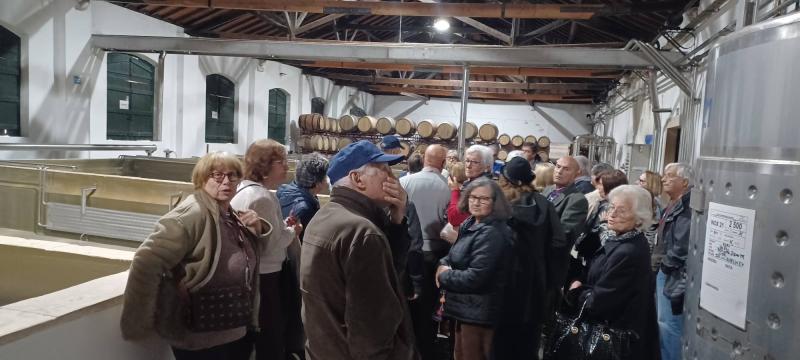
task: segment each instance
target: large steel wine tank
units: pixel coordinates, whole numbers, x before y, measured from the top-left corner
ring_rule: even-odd
[[[800,359],[800,199],[794,199],[793,194],[800,191],[800,50],[800,13],[754,25],[727,37],[712,49],[709,57],[702,139],[694,183],[692,206],[695,211],[688,256],[687,298],[685,306],[684,359],[723,360],[737,359],[790,360]]]

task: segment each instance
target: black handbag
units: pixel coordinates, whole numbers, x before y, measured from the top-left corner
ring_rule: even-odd
[[[630,358],[631,342],[636,340],[638,336],[634,331],[622,329],[615,329],[604,323],[591,322],[582,318],[586,304],[585,300],[578,315],[573,319],[557,311],[552,335],[548,337],[544,353],[544,360],[621,360]]]

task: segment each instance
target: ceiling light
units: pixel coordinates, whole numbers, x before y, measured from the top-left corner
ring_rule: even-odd
[[[450,28],[450,24],[449,21],[443,18],[440,18],[435,21],[433,25],[434,29],[440,32],[444,32],[448,30]]]

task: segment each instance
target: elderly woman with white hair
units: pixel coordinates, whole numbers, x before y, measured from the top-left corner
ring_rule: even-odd
[[[463,184],[457,182],[453,177],[449,177],[448,181],[451,191],[451,200],[447,209],[448,222],[456,227],[469,217],[469,213],[459,210],[458,204],[462,189],[465,189],[469,183],[479,178],[483,178],[492,179],[492,168],[494,161],[493,152],[489,147],[481,145],[472,145],[466,150],[464,162],[467,179]]]
[[[655,300],[652,294],[648,242],[643,232],[651,225],[653,218],[650,194],[644,189],[635,185],[622,185],[611,191],[608,197],[610,203],[607,213],[608,228],[617,235],[607,240],[601,248],[597,250],[591,260],[585,281],[576,281],[572,283],[565,299],[575,309],[583,309],[583,317],[594,323],[607,323],[611,328],[632,331],[637,335],[630,337],[629,354],[620,354],[622,359],[651,359],[658,348],[655,332]]]

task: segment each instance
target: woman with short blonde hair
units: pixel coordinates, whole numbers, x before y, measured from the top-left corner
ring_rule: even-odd
[[[214,358],[249,360],[252,345],[245,337],[247,329],[257,325],[259,283],[255,273],[258,262],[258,249],[272,229],[271,224],[262,221],[254,211],[235,212],[229,203],[236,193],[236,187],[243,175],[241,162],[231,154],[217,152],[204,155],[193,169],[192,176],[195,192],[158,221],[155,230],[141,245],[134,256],[125,290],[121,320],[123,338],[130,340],[143,339],[154,332],[169,343],[177,360]]]
[[[538,192],[542,192],[547,186],[554,184],[553,177],[555,166],[548,162],[536,163],[534,170],[535,178],[534,183],[534,187]]]

